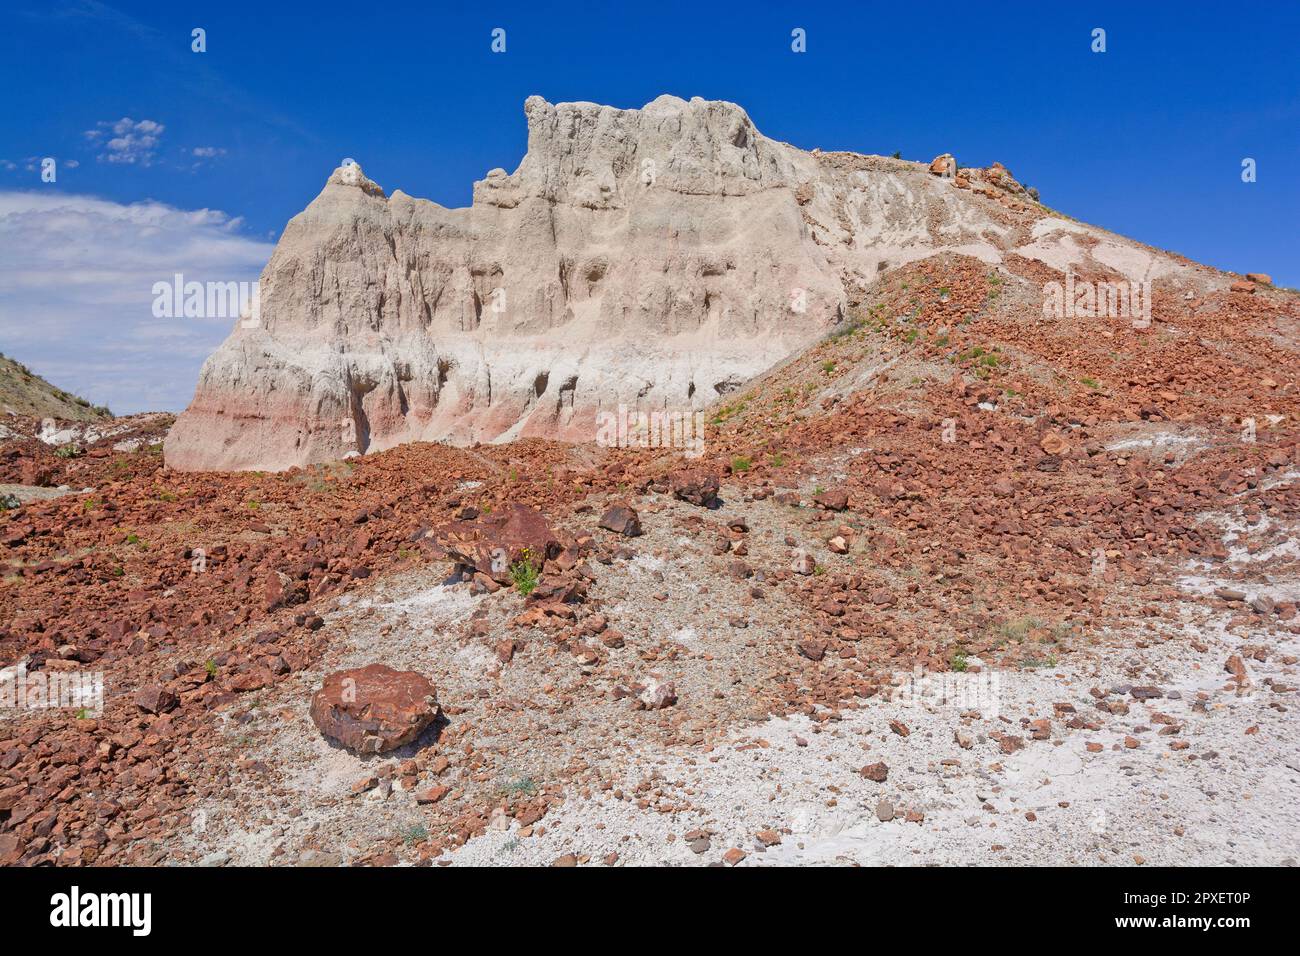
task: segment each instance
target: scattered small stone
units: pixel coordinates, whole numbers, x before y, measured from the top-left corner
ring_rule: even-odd
[[[863,767],[860,772],[868,780],[878,783],[882,783],[886,781],[888,774],[888,766],[883,762],[877,762]]]

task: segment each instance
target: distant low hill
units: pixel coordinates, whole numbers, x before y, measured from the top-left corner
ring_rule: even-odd
[[[53,385],[29,370],[26,366],[0,353],[0,413],[10,413],[37,418],[51,417],[65,420],[86,421],[109,419],[113,417],[109,409],[102,406],[93,406],[86,400]]]

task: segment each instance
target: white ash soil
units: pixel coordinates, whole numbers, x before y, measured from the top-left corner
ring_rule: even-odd
[[[508,626],[525,605],[513,591],[475,598],[438,563],[377,582],[366,594],[344,598],[325,619],[331,650],[317,665],[232,712],[225,734],[240,781],[231,794],[205,802],[182,857],[216,863],[363,863],[386,847],[402,862],[428,862],[420,844],[464,809],[490,810],[512,798],[555,800],[546,815],[532,827],[501,817],[484,834],[436,855],[442,865],[548,864],[569,856],[582,863],[718,865],[729,848],[744,850],[743,864],[1293,864],[1300,850],[1300,735],[1294,710],[1297,638],[1213,594],[1220,584],[1293,601],[1300,586],[1294,530],[1223,513],[1203,517],[1221,530],[1231,558],[1208,578],[1208,566],[1188,565],[1168,578],[1180,592],[1176,625],[1163,619],[1141,634],[1107,634],[1091,645],[1072,641],[1065,660],[1019,670],[983,670],[955,678],[974,682],[997,675],[997,703],[873,698],[833,712],[770,718],[756,698],[771,670],[771,654],[800,639],[806,613],[793,594],[788,536],[823,565],[842,570],[861,558],[824,551],[824,513],[749,500],[724,487],[724,507],[712,512],[654,495],[635,500],[646,534],[631,540],[596,531],[607,552],[629,546],[637,556],[600,563],[581,615],[603,614],[626,641],[618,650],[584,638],[603,658],[592,666],[537,631]],[[326,673],[377,661],[433,679],[448,717],[415,744],[384,755],[359,756],[325,741],[307,716],[308,701]],[[735,555],[713,553],[714,529],[741,515],[749,521],[744,562],[760,574],[742,581],[726,573]],[[666,711],[639,711],[613,690],[652,679],[674,681],[680,701]],[[1231,653],[1247,660],[1248,684],[1239,690],[1223,668]],[[1066,702],[1101,729],[1069,729],[1056,704]],[[573,531],[592,529],[603,501],[591,500],[592,510],[560,522]],[[418,753],[425,762],[413,787],[404,790],[398,766]],[[414,794],[437,783],[451,791],[435,805],[417,805]],[[1129,705],[1125,715],[1099,709],[1092,688]],[[494,647],[508,637],[522,642],[509,664],[499,661]],[[879,761],[889,766],[886,783],[873,783],[859,771]],[[829,480],[853,450],[845,448],[816,471]],[[1050,740],[1033,740],[1027,722],[1050,718]],[[1128,690],[1150,684],[1165,696],[1143,702]],[[353,786],[373,774],[381,784],[354,797]],[[1003,753],[1002,735],[1022,738],[1024,749]],[[756,833],[777,830],[781,844],[764,848]],[[446,756],[449,768],[434,776],[426,762]],[[487,623],[472,637],[469,626],[477,613]],[[881,801],[891,804],[893,819],[881,821]],[[893,719],[908,726],[907,737],[890,730]],[[954,737],[959,728],[972,745],[964,750]]]
[[[12,496],[22,503],[51,500],[65,495],[86,493],[92,489],[75,489],[68,486],[50,487],[44,487],[11,483],[0,483],[0,497]]]
[[[1061,667],[995,671],[998,684],[993,698],[942,700],[937,682],[929,694],[870,701],[821,721],[798,715],[743,728],[715,748],[671,752],[651,748],[629,755],[615,790],[565,804],[547,816],[545,831],[521,840],[514,831],[489,832],[439,861],[457,865],[578,863],[632,865],[723,865],[727,850],[743,850],[741,865],[1295,865],[1300,853],[1300,723],[1295,710],[1297,638],[1241,612],[1242,604],[1198,600],[1221,585],[1292,601],[1300,587],[1294,528],[1271,527],[1265,519],[1247,528],[1239,515],[1214,514],[1203,519],[1223,528],[1230,559],[1213,580],[1194,572],[1179,578],[1178,624],[1161,623],[1146,635],[1112,635],[1106,647],[1074,653]],[[1066,702],[1102,729],[1069,729],[1053,705]],[[1246,659],[1248,683],[1238,688],[1222,666],[1233,653]],[[1093,689],[1129,705],[1126,715],[1099,710]],[[1044,717],[1052,721],[1049,740],[1033,740],[1024,724]],[[859,771],[880,761],[889,767],[885,783],[871,782]],[[1007,755],[998,742],[1007,733],[1022,738],[1024,747]],[[1158,687],[1163,697],[1139,701],[1132,687]],[[906,737],[891,730],[893,720],[906,725]],[[985,674],[947,678],[976,682]]]
[[[1188,624],[1210,648],[1203,654],[1174,639],[1132,656],[1098,656],[1046,671],[999,672],[1000,716],[947,704],[879,700],[822,725],[800,715],[747,729],[710,753],[649,750],[628,756],[620,800],[608,794],[567,802],[547,816],[545,833],[521,840],[512,832],[487,833],[445,857],[455,865],[548,864],[568,855],[596,866],[614,853],[619,865],[716,865],[732,847],[746,852],[741,865],[806,864],[910,865],[1294,865],[1300,854],[1300,759],[1294,701],[1283,707],[1269,682],[1294,681],[1295,667],[1278,664],[1276,653],[1296,654],[1296,640],[1272,643],[1268,662],[1250,664],[1251,686],[1239,695],[1216,662],[1241,649],[1243,638],[1206,623]],[[1102,731],[1069,730],[1053,715],[1053,703],[1070,702],[1083,714],[1093,713],[1092,687],[1118,692],[1139,682],[1156,682],[1167,697],[1144,704],[1130,699],[1129,715],[1108,718]],[[1026,740],[1024,749],[1006,756],[989,733],[1022,734],[1020,718],[1053,718],[1051,740]],[[1152,714],[1172,716],[1183,729],[1177,738],[1159,736]],[[872,783],[858,771],[879,760],[889,767],[886,783]],[[697,852],[686,836],[697,829],[709,832],[707,847]],[[756,835],[777,830],[782,843],[766,848]],[[959,728],[974,741],[966,751],[954,739]],[[890,731],[894,719],[910,728],[906,738]],[[1189,741],[1186,752],[1168,749],[1173,739]],[[878,812],[881,802],[892,805],[886,822]],[[1087,752],[1087,742],[1102,744],[1102,752]]]

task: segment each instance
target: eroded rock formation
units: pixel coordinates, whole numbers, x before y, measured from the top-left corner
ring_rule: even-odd
[[[241,322],[203,368],[194,399],[165,442],[167,465],[184,470],[278,469],[383,449],[411,440],[500,441],[530,434],[584,442],[597,439],[602,413],[684,411],[702,407],[827,332],[880,272],[948,249],[999,263],[1004,250],[1030,238],[1017,216],[1031,207],[994,189],[958,189],[917,162],[798,149],[760,135],[743,109],[731,103],[662,96],[639,110],[528,98],[528,151],[513,175],[496,168],[475,185],[472,206],[453,210],[396,191],[389,197],[354,164],[336,169],[317,198],[288,224],[260,282],[260,316]]]

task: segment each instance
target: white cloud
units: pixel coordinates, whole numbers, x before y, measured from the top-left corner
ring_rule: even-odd
[[[202,158],[214,158],[226,154],[226,150],[223,148],[207,146],[193,148],[192,152],[194,156]]]
[[[150,201],[126,205],[94,197],[39,192],[0,191],[0,338],[4,351],[56,384],[121,413],[149,410],[179,410],[189,403],[202,362],[234,327],[232,319],[154,318],[152,285],[181,273],[187,281],[209,282],[256,281],[274,246],[239,233],[241,221],[215,209],[185,210]]]
[[[113,163],[146,166],[151,165],[165,128],[162,124],[148,119],[136,121],[127,116],[115,121],[100,121],[94,129],[85,131],[84,136],[93,143],[104,146],[105,151],[98,155],[98,160]]]

